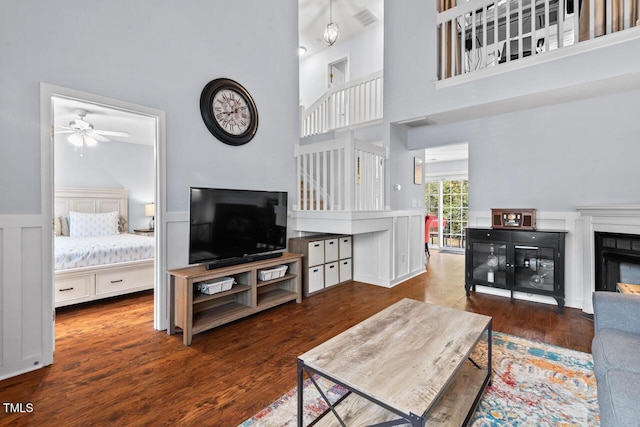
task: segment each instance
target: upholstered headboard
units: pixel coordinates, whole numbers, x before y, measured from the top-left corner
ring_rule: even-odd
[[[123,221],[123,231],[127,231],[128,223],[128,190],[124,189],[82,188],[56,187],[55,192],[54,212],[55,218],[64,218],[68,217],[69,211],[88,213],[104,213],[117,211]]]

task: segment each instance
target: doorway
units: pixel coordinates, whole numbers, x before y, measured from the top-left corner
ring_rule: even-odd
[[[469,189],[468,174],[468,145],[463,143],[425,149],[425,211],[432,219],[428,231],[429,247],[439,248],[443,250],[454,252],[463,252],[466,241],[465,230],[468,223],[468,193]]]
[[[349,81],[349,69],[348,56],[328,64],[328,88],[331,88]]]
[[[98,118],[102,113],[106,117],[110,113],[119,117],[121,121],[102,121],[101,129],[106,127],[105,123],[112,123],[110,131],[117,133],[122,129],[128,129],[127,133],[138,134],[134,123],[125,123],[125,116],[129,120],[151,122],[152,139],[148,148],[151,152],[150,159],[151,188],[134,191],[138,196],[129,202],[129,216],[137,222],[129,224],[128,232],[135,228],[148,229],[151,219],[144,216],[145,205],[154,203],[155,239],[153,275],[154,301],[154,327],[159,330],[166,329],[167,317],[165,280],[163,274],[165,262],[161,254],[164,243],[163,222],[165,186],[164,182],[165,130],[165,112],[152,108],[75,90],[42,83],[41,88],[41,108],[42,112],[41,123],[42,128],[51,129],[48,133],[49,144],[43,151],[43,164],[47,162],[49,179],[47,202],[52,218],[55,211],[54,198],[57,181],[61,176],[68,177],[56,173],[56,158],[55,153],[61,143],[69,143],[68,138],[57,138],[56,131],[70,126],[64,126],[65,118],[61,124],[55,114],[64,115],[72,107],[82,107],[74,110],[83,110],[86,115],[83,121],[87,122],[96,121],[91,125],[97,129]],[[83,144],[76,146],[75,156],[71,161],[77,164],[81,156],[87,158],[92,147],[87,147],[86,139]],[[88,176],[87,187],[101,187],[103,181],[85,171]],[[52,286],[54,282],[54,260],[51,259],[51,268],[52,275],[50,283],[42,286]],[[99,145],[107,142],[96,137]],[[62,145],[68,152],[69,146]],[[105,176],[113,173],[106,171]],[[110,177],[117,182],[118,178]],[[111,136],[108,132],[102,134]],[[54,331],[52,339],[56,336]],[[93,140],[92,145],[97,145]]]

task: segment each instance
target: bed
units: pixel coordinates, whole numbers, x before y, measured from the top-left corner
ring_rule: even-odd
[[[55,308],[120,295],[154,288],[154,266],[155,238],[128,233],[128,190],[114,189],[63,188],[57,187],[55,191],[54,222],[55,235],[54,248],[55,288]]]

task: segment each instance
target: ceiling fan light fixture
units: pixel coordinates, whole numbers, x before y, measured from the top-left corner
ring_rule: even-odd
[[[83,135],[79,132],[75,132],[69,136],[68,139],[69,142],[76,147],[82,147],[84,142]]]

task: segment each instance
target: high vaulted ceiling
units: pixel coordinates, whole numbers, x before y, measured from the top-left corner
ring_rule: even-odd
[[[383,21],[384,5],[383,0],[299,0],[299,43],[307,49],[307,56],[315,54],[329,47],[323,39],[323,34],[330,17],[330,1],[332,10],[333,21],[339,25],[339,34],[337,43],[354,37],[375,25],[381,25]]]

